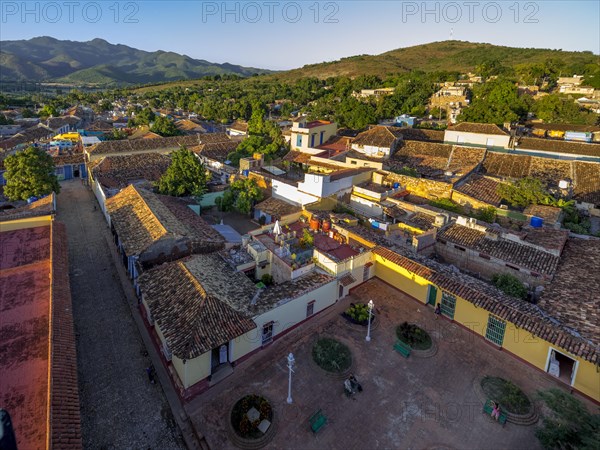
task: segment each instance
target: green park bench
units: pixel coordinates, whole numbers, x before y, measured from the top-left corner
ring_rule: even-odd
[[[402,355],[407,358],[408,358],[411,352],[411,350],[410,346],[399,340],[394,344],[394,350],[395,350]]]
[[[327,418],[323,413],[321,409],[320,409],[312,415],[309,420],[310,425],[313,432],[313,433],[317,433],[327,422]]]
[[[491,400],[487,400],[484,404],[482,413],[486,414],[491,416],[493,409],[492,402]],[[506,414],[505,414],[501,411],[499,416],[498,421],[503,426],[506,424],[507,418]]]

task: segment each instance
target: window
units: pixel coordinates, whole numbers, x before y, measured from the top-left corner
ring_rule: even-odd
[[[356,165],[357,163],[357,161],[353,160],[352,159],[351,164]]]
[[[481,253],[479,253],[479,257],[483,259],[490,260],[491,258],[491,257],[485,254]]]
[[[490,315],[488,321],[486,332],[486,339],[498,345],[498,346],[502,346],[506,326],[506,322],[500,319]]]
[[[452,295],[446,292],[442,292],[441,313],[447,317],[453,320],[455,312],[456,298]]]
[[[314,313],[314,308],[315,300],[311,301],[307,304],[306,313],[306,317],[309,317],[313,315]]]
[[[447,241],[443,239],[438,239],[438,242],[443,245],[446,245],[447,243]]]
[[[321,131],[320,134],[320,145],[323,144],[324,138],[324,136],[325,132],[323,131]]]
[[[269,322],[263,326],[262,337],[262,345],[265,345],[271,342],[273,337],[273,322]]]
[[[460,246],[456,245],[453,246],[458,250],[463,251],[467,250],[466,249]]]
[[[520,269],[518,267],[511,265],[507,263],[506,262],[505,266],[512,269],[516,271],[519,271]]]
[[[302,145],[302,135],[298,134],[296,140],[296,145],[297,147],[301,147]]]
[[[370,266],[366,265],[363,268],[363,281],[364,281],[368,280],[369,276]]]
[[[487,138],[486,145],[486,147],[493,147],[494,145],[494,139],[490,138]]]
[[[313,147],[314,147],[316,134],[312,134],[311,137],[311,142],[310,146]]]

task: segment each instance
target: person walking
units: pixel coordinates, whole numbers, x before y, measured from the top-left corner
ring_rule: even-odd
[[[151,384],[155,384],[154,375],[154,370],[152,366],[153,365],[146,367],[146,373],[147,371],[148,378]]]
[[[441,305],[442,304],[438,303],[435,308],[434,313],[435,315],[435,319],[436,321],[441,314]]]

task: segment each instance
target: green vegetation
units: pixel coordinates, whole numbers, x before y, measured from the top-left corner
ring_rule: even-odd
[[[591,235],[591,222],[589,218],[582,215],[580,211],[575,208],[574,206],[570,205],[570,206],[563,208],[564,216],[563,223],[563,227],[575,233],[585,235]]]
[[[476,210],[474,216],[477,219],[490,224],[494,223],[496,219],[497,213],[496,208],[492,206],[487,207],[483,207]]]
[[[404,166],[398,169],[391,169],[391,172],[401,175],[409,176],[413,177],[418,178],[420,177],[420,173],[415,169],[410,167]]]
[[[408,345],[415,350],[426,350],[432,347],[432,341],[430,335],[426,331],[414,324],[411,324],[407,322],[404,322],[396,328],[396,335],[398,339]]]
[[[147,108],[139,109],[139,108],[132,111],[134,117],[129,120],[129,127],[148,125],[153,122],[156,118],[155,114],[150,107],[145,107]]]
[[[274,284],[274,280],[272,276],[272,275],[265,273],[267,274],[263,274],[261,278],[261,281],[265,286],[269,286]]]
[[[128,135],[124,130],[116,128],[114,128],[111,132],[104,135],[104,139],[107,140],[122,140],[127,139]]]
[[[504,379],[499,377],[485,376],[480,383],[481,387],[488,398],[500,404],[501,410],[515,414],[527,414],[531,407],[531,403],[527,397],[520,388],[510,381]]]
[[[337,373],[341,373],[349,369],[352,363],[352,356],[350,350],[347,346],[336,340],[331,338],[321,338],[314,344],[312,351],[312,357],[316,364],[327,372]]]
[[[526,177],[516,181],[512,184],[508,184],[502,183],[498,185],[497,192],[500,197],[512,206],[517,207],[524,208],[530,205],[543,204],[549,196],[542,183],[538,178]]]
[[[369,309],[367,304],[361,303],[356,304],[352,304],[344,313],[345,316],[349,318],[354,322],[358,324],[364,325],[368,325],[369,315]],[[372,321],[374,316],[371,316]]]
[[[474,88],[472,101],[470,107],[465,109],[459,117],[459,121],[502,124],[506,122],[514,122],[521,119],[525,119],[530,108],[531,98],[525,95],[519,96],[517,88],[512,80],[500,79],[489,81]]]
[[[584,450],[600,449],[600,414],[591,414],[580,400],[565,391],[555,388],[537,393],[539,397],[551,411],[551,416],[542,416],[543,425],[536,430],[536,436],[545,449]]]
[[[561,123],[574,124],[595,125],[598,119],[598,115],[588,110],[579,107],[573,100],[567,96],[559,94],[551,94],[541,98],[534,103],[531,110],[537,117],[548,123]]]
[[[150,129],[150,131],[158,134],[163,137],[177,136],[181,134],[177,128],[172,120],[166,117],[161,116],[157,116],[154,121]]]
[[[8,119],[4,114],[0,114],[0,125],[10,125],[14,124],[14,121],[12,119]]]
[[[306,228],[303,229],[303,234],[299,241],[300,246],[303,248],[309,248],[313,247],[314,243],[314,235]]]
[[[440,198],[436,200],[430,200],[429,205],[442,209],[459,214],[461,214],[464,212],[462,206],[454,201],[448,198]]]
[[[11,200],[26,200],[31,197],[40,197],[54,192],[58,194],[60,191],[60,187],[57,177],[54,172],[55,167],[52,157],[40,149],[34,147],[30,147],[26,149],[8,157],[4,160],[6,185],[4,188],[4,195]]]
[[[251,394],[244,397],[237,402],[232,409],[230,420],[233,428],[238,435],[246,439],[256,439],[261,438],[264,434],[257,428],[263,419],[273,421],[273,410],[271,404],[263,397]],[[252,422],[249,420],[247,412],[254,407],[260,413],[259,418]]]
[[[182,147],[171,154],[171,164],[165,173],[156,184],[157,191],[162,194],[174,196],[178,197],[187,196],[201,197],[207,190],[207,183],[209,179],[209,173],[205,167],[194,154],[185,147]]]
[[[217,198],[216,203],[218,208],[222,211],[229,211],[234,209],[244,214],[249,214],[254,204],[263,199],[263,194],[255,180],[248,178],[235,180],[228,190],[224,193],[223,197]]]
[[[523,299],[527,299],[527,289],[521,281],[516,277],[510,274],[496,274],[492,277],[492,281],[494,285],[506,294],[518,298]]]

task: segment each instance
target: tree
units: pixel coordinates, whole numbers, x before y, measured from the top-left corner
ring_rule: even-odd
[[[582,449],[600,449],[600,415],[590,413],[580,400],[556,387],[548,390],[539,392],[538,395],[553,413],[550,417],[543,416],[543,427],[536,429],[536,436],[545,449],[563,449],[567,450]]]
[[[1,114],[0,115],[0,125],[10,125],[14,124],[14,122],[13,120],[6,117],[5,115]]]
[[[135,126],[148,125],[155,120],[155,115],[151,108],[145,108],[140,111],[135,113],[135,117],[131,120]]]
[[[154,132],[164,137],[175,136],[182,134],[177,128],[172,120],[166,117],[158,116],[154,121],[150,131]]]
[[[532,111],[537,117],[545,122],[550,123],[585,124],[594,125],[598,116],[590,111],[584,110],[577,105],[572,99],[556,94],[550,94],[536,101],[532,107]]]
[[[498,184],[497,193],[500,197],[508,202],[511,206],[524,208],[530,205],[541,204],[545,202],[549,195],[544,188],[540,180],[530,177],[525,177],[512,184]]]
[[[475,87],[474,94],[471,104],[468,108],[464,109],[458,120],[470,122],[502,124],[506,122],[513,122],[526,117],[529,107],[530,99],[526,96],[519,96],[517,87],[511,81],[504,79],[497,79]]]
[[[171,163],[164,175],[159,180],[155,185],[159,193],[178,197],[187,196],[201,197],[206,192],[209,175],[205,167],[194,154],[183,146],[171,154]]]
[[[496,287],[503,291],[506,294],[517,298],[526,299],[527,297],[527,290],[525,286],[521,282],[518,278],[510,274],[495,274],[492,279],[492,281]]]
[[[6,158],[4,162],[6,170],[4,176],[7,182],[3,193],[11,200],[25,200],[31,197],[37,197],[46,195],[53,192],[60,193],[60,187],[57,177],[54,172],[54,163],[51,156],[39,149],[34,147],[30,147]]]
[[[58,116],[58,111],[54,105],[50,104],[46,104],[40,111],[39,113],[40,117],[46,117],[44,118],[50,117],[54,117]]]
[[[233,208],[242,213],[249,214],[254,204],[263,199],[263,194],[258,185],[255,179],[247,178],[235,180],[228,190],[224,194],[218,205],[221,210],[227,211]]]

